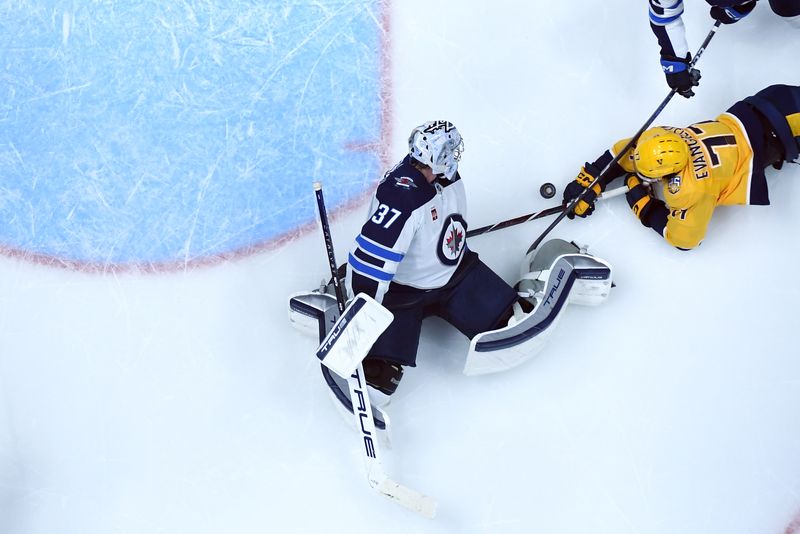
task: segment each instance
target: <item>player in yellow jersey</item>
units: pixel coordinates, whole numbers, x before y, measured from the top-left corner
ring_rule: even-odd
[[[568,216],[586,217],[592,213],[596,197],[616,178],[623,177],[630,190],[626,194],[629,205],[642,224],[653,229],[670,244],[681,249],[691,249],[700,244],[705,236],[707,227],[717,206],[730,205],[769,205],[769,200],[765,169],[770,166],[780,170],[784,162],[796,161],[800,152],[800,86],[773,85],[737,103],[713,120],[695,123],[684,128],[658,127],[645,131],[634,146],[609,169]],[[618,142],[593,163],[586,163],[576,179],[564,189],[565,206],[579,195],[628,143],[629,138]],[[656,197],[650,188],[657,184],[663,185],[663,200]]]

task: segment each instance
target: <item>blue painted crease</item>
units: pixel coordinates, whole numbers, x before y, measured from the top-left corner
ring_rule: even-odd
[[[238,250],[274,239],[315,219],[311,182],[323,180],[331,210],[362,193],[380,174],[378,154],[347,147],[378,142],[381,128],[381,1],[166,1],[153,2],[46,3],[6,3],[0,7],[0,190],[0,243],[8,247],[81,261],[114,263],[186,261]]]

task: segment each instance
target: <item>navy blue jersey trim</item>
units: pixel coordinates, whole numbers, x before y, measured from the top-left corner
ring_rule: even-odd
[[[348,258],[348,262],[352,269],[365,275],[382,281],[391,281],[394,275],[375,268],[360,261],[351,253]]]
[[[398,240],[406,225],[415,211],[435,197],[437,191],[412,164],[410,158],[406,157],[400,164],[387,174],[376,190],[375,195],[376,206],[375,211],[365,223],[362,228],[361,234],[370,241],[391,250]],[[389,223],[386,209],[399,211],[399,215]]]
[[[671,56],[675,57],[676,53],[665,27],[651,22],[650,25],[652,30],[656,37],[660,47],[660,56]]]
[[[652,206],[646,215],[648,216],[642,218],[643,223],[651,228],[662,237],[668,220],[669,211],[664,202],[659,199],[652,198],[650,202]]]
[[[352,276],[351,283],[353,294],[364,293],[374,298],[377,296],[379,286],[379,282],[352,270]]]
[[[739,101],[726,111],[740,120],[750,143],[753,154],[752,170],[750,182],[750,205],[770,205],[768,186],[764,169],[764,129],[753,108],[747,101]]]
[[[371,255],[359,248],[354,251],[353,254],[356,258],[368,264],[380,269],[385,266],[386,262],[382,260]]]

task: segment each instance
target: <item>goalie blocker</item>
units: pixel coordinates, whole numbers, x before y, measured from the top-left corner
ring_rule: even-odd
[[[574,244],[560,239],[551,239],[528,254],[523,262],[521,279],[516,286],[519,295],[528,299],[534,306],[533,311],[524,315],[518,308],[506,327],[479,334],[472,339],[463,373],[467,375],[477,375],[497,372],[516,367],[540,352],[553,332],[568,303],[595,306],[605,301],[612,286],[612,270],[609,263],[588,253]]]

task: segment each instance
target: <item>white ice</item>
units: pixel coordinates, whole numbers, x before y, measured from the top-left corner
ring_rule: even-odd
[[[797,347],[799,287],[800,165],[779,171],[768,171],[772,206],[720,208],[703,245],[691,253],[673,250],[635,220],[622,197],[608,201],[587,221],[563,221],[550,235],[585,243],[614,266],[617,287],[602,308],[568,308],[548,349],[522,367],[504,374],[469,378],[460,374],[468,341],[435,318],[425,324],[417,368],[409,369],[389,409],[394,421],[394,449],[385,453],[386,468],[398,481],[438,498],[441,510],[434,521],[422,519],[368,490],[355,435],[332,409],[313,354],[315,343],[288,328],[286,295],[315,285],[328,274],[320,232],[309,233],[278,249],[220,265],[166,275],[97,275],[37,265],[20,258],[0,258],[0,532],[7,534],[279,533],[283,532],[697,534],[795,533],[800,531],[800,360]],[[646,22],[646,2],[477,2],[402,0],[392,5],[393,159],[403,157],[406,132],[423,120],[445,118],[457,124],[467,143],[461,170],[467,187],[473,228],[550,206],[537,192],[544,180],[561,187],[613,141],[633,134],[667,93],[657,60],[657,45]],[[735,26],[721,28],[700,62],[703,78],[695,99],[674,99],[656,123],[680,126],[714,117],[736,101],[774,83],[799,84],[800,34],[760,3],[753,14]],[[469,240],[485,261],[512,283],[524,250],[547,226],[544,220]],[[364,215],[364,205],[332,221],[337,255],[342,261]],[[712,27],[704,1],[687,0],[685,19],[692,50]]]

